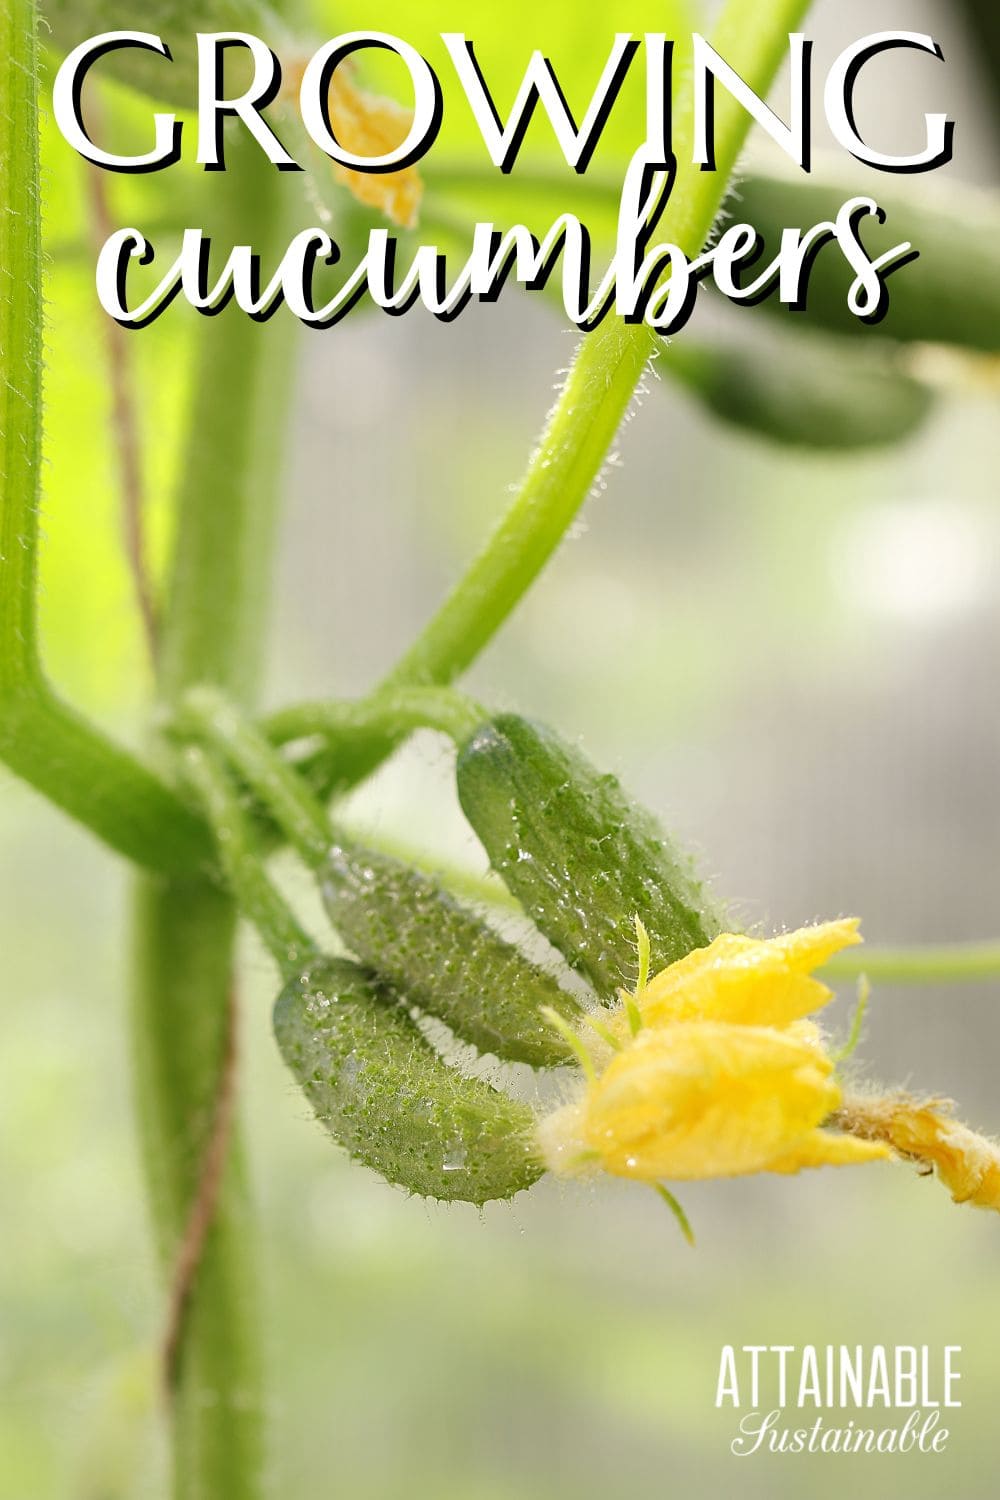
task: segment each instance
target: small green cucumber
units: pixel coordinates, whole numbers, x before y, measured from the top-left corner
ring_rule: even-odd
[[[588,977],[601,999],[610,999],[620,986],[632,983],[636,973],[635,919],[638,915],[650,934],[653,972],[711,941],[723,928],[722,914],[694,873],[691,861],[666,839],[651,815],[627,798],[615,776],[601,774],[579,753],[546,727],[507,713],[485,722],[462,748],[457,765],[458,796],[464,811],[497,871],[533,921],[573,967]]]
[[[435,880],[390,857],[363,849],[340,839],[319,871],[322,895],[331,921],[355,957],[382,977],[419,1010],[443,1020],[459,1038],[502,1059],[544,1068],[570,1061],[567,1045],[541,1015],[541,1006],[551,1007],[569,1019],[579,1015],[579,1005],[548,975],[474,913],[461,906]]]
[[[287,984],[274,1007],[274,1030],[281,1054],[326,1129],[353,1157],[412,1193],[434,1199],[481,1203],[510,1198],[536,1181],[543,1170],[532,1149],[533,1111],[484,1082],[450,1067],[432,1048],[393,993],[352,962],[321,958]]]

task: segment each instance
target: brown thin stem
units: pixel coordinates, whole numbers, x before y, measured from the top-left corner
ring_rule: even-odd
[[[237,995],[234,986],[229,993],[226,1040],[213,1107],[212,1127],[201,1159],[199,1177],[188,1220],[183,1232],[168,1291],[167,1316],[161,1347],[161,1367],[164,1390],[171,1400],[178,1383],[179,1365],[188,1307],[203,1257],[207,1237],[216,1216],[235,1119],[239,1067]]]

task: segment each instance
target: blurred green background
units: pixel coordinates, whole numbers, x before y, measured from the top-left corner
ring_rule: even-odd
[[[284,1074],[268,1031],[275,979],[264,953],[248,941],[243,962],[244,1111],[261,1226],[261,1297],[273,1398],[271,1452],[277,1494],[366,1500],[537,1500],[716,1495],[992,1497],[1000,1381],[1000,1226],[900,1166],[695,1186],[683,1196],[699,1238],[692,1254],[652,1193],[548,1184],[485,1212],[413,1201],[339,1158]],[[575,737],[690,842],[746,920],[770,928],[856,911],[872,942],[941,941],[992,936],[1000,929],[997,650],[1000,633],[1000,437],[995,392],[970,386],[947,395],[927,429],[902,449],[858,457],[792,454],[714,425],[678,390],[649,390],[578,530],[469,681],[481,699],[540,715]],[[3,777],[0,923],[5,999],[0,1068],[0,1488],[4,1500],[129,1500],[163,1495],[164,1464],[154,1412],[153,1355],[161,1319],[132,1127],[126,1044],[125,870],[10,778]],[[455,325],[356,316],[330,334],[303,336],[267,700],[362,692],[407,643],[491,524],[530,447],[574,341],[541,301],[506,295],[498,308],[472,309]],[[105,384],[94,375],[101,331],[87,260],[57,253],[81,215],[79,174],[65,147],[50,139],[47,159],[51,278],[44,624],[52,675],[95,714],[134,735],[148,684],[119,539]],[[734,1417],[712,1405],[722,1343],[961,1344],[962,1400],[944,1456],[731,1458]],[[1000,993],[996,985],[875,991],[863,1049],[864,1076],[956,1096],[969,1122],[999,1133]],[[851,37],[892,26],[931,31],[945,45],[946,68],[863,95],[864,121],[898,144],[912,137],[916,101],[960,117],[954,177],[995,184],[995,146],[978,59],[953,5],[821,0],[807,27],[824,59]],[[452,802],[450,754],[430,735],[402,751],[351,804],[358,824],[476,867],[480,857]],[[147,396],[143,429],[156,552],[161,555],[190,321],[170,317],[132,343]],[[406,7],[353,7],[366,22],[413,35]],[[833,1024],[845,1026],[851,995],[838,1001]],[[156,188],[115,183],[123,198]]]

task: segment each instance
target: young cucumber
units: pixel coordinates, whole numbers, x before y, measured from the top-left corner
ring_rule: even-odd
[[[462,808],[501,877],[532,919],[573,968],[583,973],[604,1000],[635,978],[635,919],[638,915],[649,932],[653,972],[711,941],[723,928],[722,914],[696,877],[689,859],[671,845],[650,815],[628,799],[614,776],[600,774],[583,756],[542,725],[508,713],[485,722],[460,752],[456,774]]]
[[[320,872],[322,894],[332,922],[353,955],[387,980],[417,1008],[444,1021],[459,1038],[502,1059],[544,1067],[568,1062],[568,1050],[562,1039],[542,1017],[541,1006],[549,1006],[569,1019],[579,1014],[579,1007],[549,974],[530,961],[475,914],[460,905],[432,879],[395,860],[339,840]]]
[[[281,1054],[327,1130],[355,1158],[412,1193],[431,1198],[476,1203],[509,1198],[529,1186],[543,1173],[531,1147],[533,1112],[481,1080],[468,1077],[445,1063],[428,1043],[397,999],[353,962],[321,958],[287,984],[274,1007],[274,1029]]]

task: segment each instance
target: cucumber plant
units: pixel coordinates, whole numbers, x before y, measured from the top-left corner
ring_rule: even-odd
[[[785,333],[789,362],[691,337],[663,350],[647,328],[609,320],[582,342],[509,506],[465,574],[383,680],[357,702],[293,704],[257,724],[254,717],[294,350],[288,321],[226,317],[201,325],[190,363],[190,412],[173,503],[173,551],[156,619],[155,687],[144,753],[133,753],[59,697],[44,671],[37,612],[40,489],[43,458],[44,235],[38,124],[49,60],[91,34],[137,23],[137,7],[122,0],[43,0],[0,0],[0,759],[132,866],[133,1060],[148,1189],[172,1317],[163,1353],[178,1500],[257,1500],[265,1494],[260,1363],[252,1242],[240,1142],[232,1120],[233,937],[240,913],[258,924],[276,960],[280,990],[273,1021],[281,1053],[326,1127],[357,1159],[413,1192],[480,1203],[526,1189],[542,1171],[530,1144],[531,1111],[499,1087],[468,1075],[428,1039],[428,1018],[493,1056],[543,1067],[565,1060],[565,1032],[539,1024],[538,1004],[568,1023],[580,1007],[558,964],[565,960],[607,1001],[635,963],[631,924],[640,915],[660,965],[712,940],[723,919],[684,859],[617,788],[547,729],[473,706],[452,688],[536,581],[588,496],[650,360],[714,415],[776,442],[846,448],[904,438],[925,419],[933,396],[908,358],[910,340],[996,352],[997,224],[974,225],[977,265],[956,296],[939,273],[916,267],[899,323],[808,351],[800,332]],[[367,777],[409,733],[424,726],[444,731],[458,746],[458,797],[503,878],[552,948],[553,965],[539,966],[428,874],[359,847],[327,820],[325,801]],[[199,196],[199,214],[233,244],[250,237],[265,261],[285,243],[309,182],[279,177],[234,133],[224,174]],[[160,0],[142,7],[141,24],[175,38],[171,85],[189,102],[190,38],[197,29],[240,29],[295,42],[303,26],[292,5],[238,0]],[[708,241],[746,138],[748,119],[730,99],[717,108],[715,171],[680,170],[661,230],[692,256]],[[756,92],[765,93],[808,0],[725,0],[714,40]],[[290,842],[317,873],[349,958],[318,953],[276,895],[264,868],[270,851]],[[811,220],[813,188],[755,176],[747,193],[762,226]],[[445,230],[468,224],[461,174],[429,162],[425,223]],[[901,201],[929,246],[951,241],[955,214]],[[123,55],[121,81],[138,92],[160,90],[164,73]],[[833,327],[836,293],[820,284],[815,324]],[[85,232],[52,254],[87,255]],[[311,753],[292,757],[287,747],[309,740]]]

